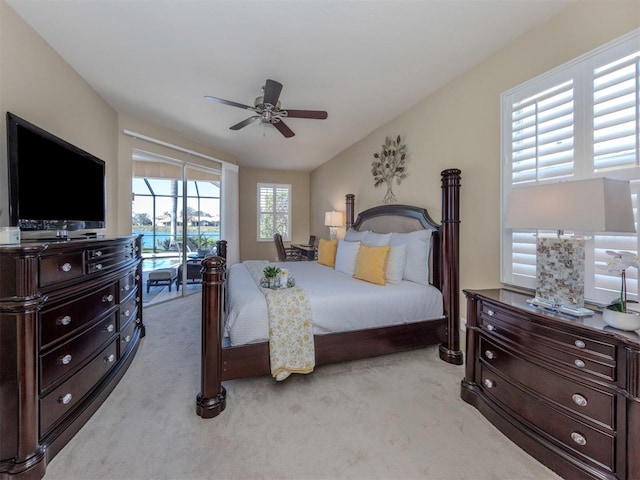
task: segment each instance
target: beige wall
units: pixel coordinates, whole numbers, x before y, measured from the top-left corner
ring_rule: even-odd
[[[332,159],[311,173],[311,230],[329,236],[323,224],[324,212],[332,207],[344,211],[344,194],[356,194],[356,212],[381,203],[386,191],[383,186],[374,188],[370,171],[373,154],[379,150],[386,136],[402,135],[408,147],[407,178],[394,188],[398,203],[415,204],[429,209],[435,221],[440,219],[440,171],[453,167],[462,169],[461,210],[461,288],[486,288],[499,286],[500,202],[500,94],[525,81],[564,63],[640,26],[640,1],[578,1],[539,27],[528,32],[511,44],[404,113]],[[465,299],[461,298],[461,313],[466,316]]]
[[[239,169],[239,185],[240,197],[239,201],[240,219],[240,261],[252,259],[277,260],[277,254],[273,241],[267,242],[257,242],[257,183],[263,183],[292,184],[292,217],[291,221],[292,229],[292,243],[306,243],[309,235],[309,222],[310,206],[309,202],[310,180],[310,172],[302,172],[244,168]],[[323,231],[327,228],[323,226]]]
[[[9,225],[7,179],[6,118],[5,113],[9,111],[104,160],[108,177],[107,186],[107,224],[110,231],[117,225],[117,183],[111,180],[118,176],[117,151],[117,114],[92,88],[2,0],[0,6],[0,107],[1,111],[0,138],[0,225]]]
[[[6,111],[10,111],[34,124],[95,155],[106,162],[107,184],[107,233],[121,235],[131,233],[131,159],[134,148],[204,166],[218,166],[221,164],[122,134],[125,129],[231,163],[236,163],[234,157],[224,152],[202,145],[172,131],[116,112],[35,32],[4,1],[0,0],[0,105],[1,111],[0,132],[6,132]],[[9,225],[8,209],[6,135],[2,133],[0,140],[0,226]]]

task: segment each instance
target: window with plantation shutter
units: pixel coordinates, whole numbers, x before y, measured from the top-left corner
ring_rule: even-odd
[[[260,183],[258,186],[258,222],[257,229],[258,233],[257,238],[258,241],[273,241],[273,237],[274,233],[280,233],[285,241],[290,241],[291,224],[290,226],[291,210],[290,206],[291,200],[291,185],[277,184],[266,184]]]
[[[617,40],[513,89],[501,95],[502,206],[501,279],[504,284],[536,289],[536,234],[554,233],[532,230],[517,231],[505,228],[504,219],[512,189],[531,184],[578,180],[605,176],[630,181],[637,230],[640,180],[640,30],[636,30]],[[574,232],[589,236],[586,244],[585,299],[600,304],[608,304],[617,296],[621,283],[620,277],[608,271],[607,263],[611,258],[606,252],[622,250],[639,253],[639,234],[621,235],[593,232]],[[630,268],[627,272],[627,287],[630,299],[638,300],[638,271]]]

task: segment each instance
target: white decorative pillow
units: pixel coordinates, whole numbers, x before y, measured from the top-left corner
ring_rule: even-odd
[[[349,241],[362,241],[366,235],[371,231],[367,230],[363,231],[358,231],[351,228],[347,230],[345,235],[344,240]]]
[[[372,232],[368,232],[362,241],[362,245],[375,246],[383,246],[390,245],[390,241],[392,234],[390,233],[384,234]]]
[[[339,240],[338,243],[335,264],[335,270],[342,272],[349,275],[353,276],[355,272],[359,249],[361,244],[359,241],[351,241]]]
[[[393,233],[391,238],[390,245],[395,246],[404,244],[406,247],[406,261],[403,275],[403,279],[422,284],[428,284],[429,280],[429,268],[428,264],[432,232],[431,230],[419,230],[408,233]]]
[[[406,244],[400,244],[402,245],[392,246],[389,253],[385,275],[387,283],[398,284],[402,282],[406,261]]]

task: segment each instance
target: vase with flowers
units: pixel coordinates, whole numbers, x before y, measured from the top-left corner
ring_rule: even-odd
[[[266,280],[269,288],[277,288],[279,279],[278,275],[281,269],[277,266],[273,265],[269,265],[264,268],[263,273]]]
[[[640,268],[640,260],[638,256],[630,252],[622,251],[617,252],[612,251],[605,252],[612,257],[607,266],[609,272],[620,275],[621,279],[621,287],[619,296],[603,310],[603,318],[604,322],[613,327],[621,330],[632,331],[640,329],[640,312],[629,308],[629,303],[631,303],[627,298],[626,275],[626,270],[631,267]]]

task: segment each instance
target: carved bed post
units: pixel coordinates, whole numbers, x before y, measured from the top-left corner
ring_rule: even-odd
[[[348,230],[353,224],[355,220],[354,215],[354,200],[355,194],[346,194],[346,230]]]
[[[442,264],[442,291],[444,298],[444,312],[448,319],[447,340],[446,344],[441,344],[439,350],[440,358],[446,362],[458,365],[463,364],[463,355],[460,349],[459,340],[459,260],[459,197],[461,173],[460,169],[448,169],[441,172],[442,180],[442,236],[441,240],[442,250],[441,260]]]
[[[224,284],[226,273],[226,260],[221,256],[207,257],[202,261],[203,271],[202,305],[201,384],[201,392],[197,395],[196,406],[196,413],[203,418],[215,417],[225,409],[226,403],[226,391],[222,384],[222,329],[225,293]],[[226,255],[226,241],[218,241],[217,246],[218,255]]]

